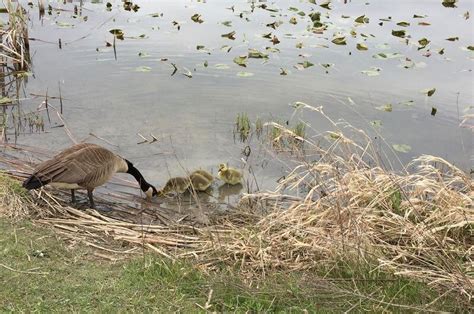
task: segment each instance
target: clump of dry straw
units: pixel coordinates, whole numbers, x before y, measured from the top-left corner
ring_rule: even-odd
[[[107,239],[111,238],[137,246],[143,246],[171,259],[188,258],[207,270],[218,264],[237,266],[244,272],[263,274],[271,270],[292,271],[316,270],[323,265],[333,265],[342,259],[349,260],[427,283],[445,292],[455,292],[470,301],[474,293],[473,260],[473,181],[467,174],[443,159],[431,156],[421,156],[399,171],[387,170],[383,164],[379,149],[365,133],[345,123],[334,123],[321,110],[304,104],[303,108],[317,112],[334,124],[334,130],[311,138],[299,138],[305,144],[299,146],[295,168],[281,181],[277,191],[244,195],[239,205],[239,210],[230,211],[226,217],[211,217],[212,225],[198,228],[188,221],[171,219],[164,223],[145,223],[113,217],[91,210],[82,211],[63,205],[61,211],[50,201],[42,205],[56,208],[49,217],[39,220],[57,228],[65,235],[111,252],[120,253],[107,248]],[[17,207],[3,194],[3,206]],[[286,136],[292,136],[293,132],[278,126]]]

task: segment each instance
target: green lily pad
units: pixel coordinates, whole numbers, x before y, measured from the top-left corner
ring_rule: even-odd
[[[410,23],[409,22],[401,21],[403,22],[398,22],[397,25],[399,26],[406,27],[410,26]]]
[[[303,62],[297,63],[294,67],[299,70],[303,70],[312,66],[314,66],[314,64],[306,60]]]
[[[234,31],[224,34],[222,34],[221,37],[227,38],[231,40],[235,40],[235,36],[236,32]]]
[[[404,30],[392,30],[392,35],[396,37],[404,38],[406,35],[406,31]]]
[[[332,39],[332,43],[336,44],[337,45],[346,45],[346,40],[345,36],[339,36],[337,37],[336,37]]]
[[[374,121],[370,121],[370,123],[373,127],[377,128],[381,128],[382,125],[382,121],[380,120],[372,120]]]
[[[230,66],[226,64],[216,64],[213,66],[217,69],[223,70],[231,68],[230,67]]]
[[[372,67],[368,70],[364,70],[360,72],[369,76],[376,76],[380,75],[381,69],[381,68],[376,67]]]
[[[151,67],[145,66],[142,66],[135,68],[135,71],[138,72],[149,72],[153,69]]]
[[[263,53],[256,49],[249,49],[248,54],[248,58],[268,58],[268,54]]]
[[[249,77],[254,76],[254,73],[248,72],[239,72],[238,71],[237,76],[242,77]]]
[[[364,51],[368,50],[368,48],[366,44],[364,43],[357,43],[357,47],[356,45],[357,50]]]
[[[233,59],[234,63],[238,64],[239,66],[246,67],[247,61],[247,56],[238,56]]]
[[[75,25],[70,23],[64,22],[56,21],[56,25],[61,28],[73,28],[74,26]]]
[[[407,153],[412,150],[411,146],[410,146],[406,144],[393,144],[392,146],[394,150],[400,152],[405,153]]]
[[[204,22],[204,21],[201,16],[200,14],[195,14],[191,16],[191,20],[195,22],[200,24]]]
[[[426,96],[430,97],[436,92],[436,88],[431,88],[433,89],[425,89],[421,91],[422,93],[428,95]]]
[[[393,107],[392,104],[387,104],[380,106],[375,108],[375,109],[387,112],[391,112],[393,111]]]
[[[365,24],[369,23],[369,18],[364,15],[357,17],[355,20],[356,23]]]

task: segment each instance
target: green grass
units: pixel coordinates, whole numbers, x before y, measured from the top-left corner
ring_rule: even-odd
[[[0,263],[19,271],[46,272],[50,274],[27,274],[9,270],[0,265],[0,312],[11,311],[36,311],[43,312],[86,311],[103,312],[130,311],[144,312],[157,311],[176,311],[191,312],[202,311],[196,304],[204,306],[212,288],[211,311],[256,311],[339,312],[353,307],[358,311],[402,311],[407,309],[387,304],[389,303],[420,307],[438,297],[438,293],[424,284],[411,281],[342,261],[329,269],[322,268],[317,272],[295,273],[272,273],[261,279],[240,274],[238,269],[224,269],[207,275],[186,262],[173,263],[151,254],[139,255],[134,258],[114,263],[97,258],[90,249],[77,243],[73,245],[58,238],[54,231],[26,222],[15,224],[5,219],[0,219]],[[454,311],[463,309],[452,296],[442,297],[431,309]],[[370,296],[369,299],[355,294]]]

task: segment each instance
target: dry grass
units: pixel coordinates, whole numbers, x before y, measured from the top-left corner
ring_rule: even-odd
[[[0,27],[0,35],[1,39],[0,48],[0,56],[2,57],[4,64],[11,63],[16,71],[28,69],[30,63],[29,48],[29,42],[27,21],[28,17],[26,15],[25,11],[20,4],[9,0],[5,0],[4,3],[8,16],[8,24],[4,27]]]
[[[335,130],[304,140],[304,155],[296,161],[296,167],[286,177],[275,192],[244,195],[237,210],[231,211],[223,217],[211,217],[211,226],[197,227],[188,220],[170,218],[159,223],[141,223],[137,221],[128,221],[92,210],[79,210],[69,207],[57,197],[41,192],[42,208],[48,208],[47,215],[37,221],[54,226],[63,235],[108,252],[121,253],[107,247],[107,237],[150,249],[172,260],[186,258],[206,270],[225,265],[238,266],[243,273],[262,275],[275,270],[286,272],[312,270],[337,265],[342,259],[426,283],[444,293],[457,294],[462,302],[471,303],[474,292],[474,273],[472,256],[474,241],[473,181],[468,175],[445,160],[431,156],[421,156],[399,171],[386,171],[373,144],[364,133],[345,124],[334,123]],[[9,198],[10,193],[2,193],[3,210],[10,216],[20,208],[24,199]],[[8,165],[27,173],[28,167],[25,163],[9,161]],[[325,116],[321,108],[306,107]],[[154,203],[146,210],[161,211]],[[28,197],[26,208],[32,203]],[[292,132],[281,127],[282,132]]]

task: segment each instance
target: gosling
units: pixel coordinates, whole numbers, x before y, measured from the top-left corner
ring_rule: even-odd
[[[161,196],[166,196],[170,194],[171,193],[181,194],[188,190],[191,184],[191,180],[189,178],[183,177],[172,177],[174,178],[170,178],[162,189],[158,191],[158,195]]]
[[[229,167],[228,166],[224,164],[220,164],[219,166],[218,175],[219,178],[226,183],[232,185],[236,185],[242,182],[242,174],[239,170]]]
[[[214,177],[209,173],[203,170],[195,170],[190,176],[191,184],[195,191],[206,191],[211,185],[213,181]]]

